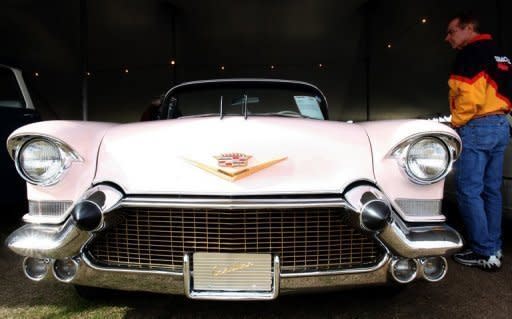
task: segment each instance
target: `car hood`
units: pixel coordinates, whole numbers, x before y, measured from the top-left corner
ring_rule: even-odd
[[[367,136],[363,128],[355,124],[303,119],[268,117],[229,117],[221,118],[207,117],[159,121],[120,125],[109,130],[104,137],[99,151],[97,169],[94,183],[111,182],[120,186],[128,194],[174,194],[225,195],[333,193],[339,192],[350,183],[357,180],[374,181],[371,150]],[[251,156],[245,171],[234,178],[218,172],[216,156],[225,153],[243,153]]]

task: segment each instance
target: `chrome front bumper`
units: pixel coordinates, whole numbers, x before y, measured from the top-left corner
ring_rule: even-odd
[[[77,266],[76,273],[67,281],[54,275],[58,280],[74,284],[81,285],[126,290],[144,291],[185,295],[190,298],[201,299],[245,300],[256,299],[275,299],[277,295],[302,291],[336,289],[359,286],[384,284],[394,280],[401,282],[390,271],[399,259],[410,259],[416,266],[416,272],[411,280],[423,277],[424,261],[430,256],[441,256],[452,253],[462,247],[462,239],[456,231],[442,223],[432,226],[411,227],[405,224],[397,217],[386,218],[382,227],[377,231],[372,231],[374,238],[385,247],[386,253],[375,267],[367,268],[307,273],[281,273],[279,256],[272,256],[272,290],[267,292],[221,291],[215,292],[195,291],[193,285],[194,273],[190,266],[190,256],[184,255],[183,272],[155,271],[99,267],[93,262],[83,247],[109,222],[108,213],[113,207],[137,205],[133,200],[125,202],[121,201],[113,202],[107,207],[101,207],[103,216],[101,220],[103,224],[91,231],[82,230],[72,216],[63,225],[47,226],[35,224],[28,224],[13,232],[6,240],[7,246],[17,254],[33,258],[43,258],[48,260],[51,268],[56,260],[71,258]],[[296,204],[301,206],[310,205],[317,207],[339,205],[352,212],[351,219],[355,227],[368,231],[364,224],[361,210],[342,200],[335,202],[331,198],[324,201],[310,200]],[[235,208],[239,205],[254,205],[254,203],[222,203],[217,202],[189,203],[168,200],[164,202],[150,202],[154,207],[164,205],[193,207],[199,205],[219,205],[225,209]],[[284,203],[276,202],[255,203],[264,207],[285,205],[289,208],[292,203],[288,201]],[[446,259],[439,257],[444,263],[446,268]],[[146,200],[142,205],[149,205]]]
[[[293,274],[279,274],[279,272],[273,272],[273,290],[267,293],[233,292],[212,293],[206,292],[195,292],[190,284],[191,280],[191,274],[185,266],[185,274],[156,271],[133,271],[105,268],[96,266],[85,256],[79,259],[79,271],[71,283],[75,284],[131,291],[144,291],[169,294],[184,295],[192,299],[227,300],[266,300],[275,299],[278,295],[312,291],[319,291],[345,289],[360,286],[383,285],[391,281],[389,270],[391,262],[391,257],[387,254],[377,267],[350,272],[336,272]],[[274,259],[274,270],[276,262]]]

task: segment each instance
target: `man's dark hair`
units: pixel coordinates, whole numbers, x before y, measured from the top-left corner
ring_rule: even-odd
[[[480,28],[480,23],[478,18],[470,11],[463,11],[452,17],[451,21],[455,19],[458,19],[460,28],[465,28],[467,25],[472,24],[475,32],[479,32]]]

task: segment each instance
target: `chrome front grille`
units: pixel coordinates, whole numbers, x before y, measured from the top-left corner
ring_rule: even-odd
[[[87,249],[95,262],[103,266],[118,267],[132,269],[182,271],[184,254],[191,254],[196,252],[235,253],[268,253],[280,255],[282,273],[290,273],[337,270],[371,267],[377,264],[383,257],[384,252],[379,244],[374,240],[345,224],[342,219],[342,215],[347,212],[340,208],[305,208],[257,210],[253,209],[237,210],[162,208],[121,208],[113,213],[123,217],[124,221],[116,226],[105,231],[93,240]]]

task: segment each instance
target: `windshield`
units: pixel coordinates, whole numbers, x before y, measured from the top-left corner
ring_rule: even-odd
[[[237,115],[242,116],[261,116],[265,115],[272,116],[302,117],[322,120],[326,119],[326,107],[323,95],[312,87],[288,83],[270,82],[255,83],[251,82],[216,82],[212,83],[203,83],[196,85],[186,85],[177,89],[169,94],[166,99],[167,107],[167,115],[163,118],[176,118],[194,116],[221,116]]]

